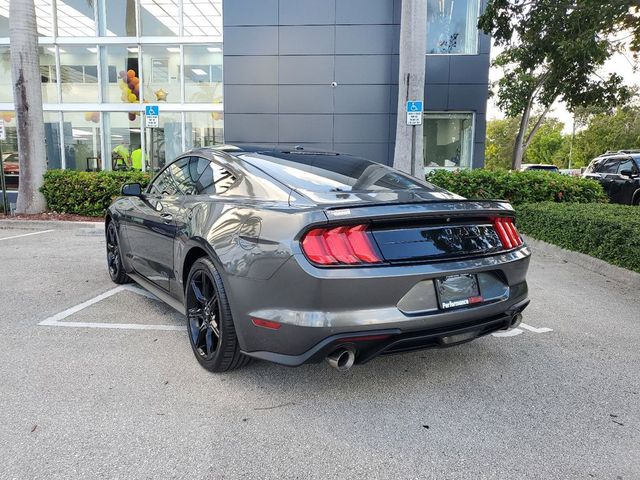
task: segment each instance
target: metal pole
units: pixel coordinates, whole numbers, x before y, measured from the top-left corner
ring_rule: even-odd
[[[6,183],[4,171],[3,155],[1,141],[0,144],[0,188],[2,189],[3,205],[3,210],[5,215],[9,215],[8,200],[6,188]]]
[[[416,127],[412,125],[411,151],[411,175],[415,177],[417,172],[416,171],[416,163],[415,159],[416,151]]]

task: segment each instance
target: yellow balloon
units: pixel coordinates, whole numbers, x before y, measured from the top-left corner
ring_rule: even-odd
[[[128,98],[129,102],[132,103],[133,103],[137,101],[137,98],[135,94],[131,93],[129,93]]]

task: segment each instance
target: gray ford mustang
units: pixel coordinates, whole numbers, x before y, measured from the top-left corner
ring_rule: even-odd
[[[290,150],[226,146],[188,151],[158,173],[144,192],[139,184],[127,184],[106,213],[107,262],[110,275],[115,283],[136,282],[188,317],[187,326],[192,349],[201,366],[218,373],[245,365],[252,357],[291,366],[327,359],[337,370],[346,370],[356,363],[364,363],[379,355],[460,344],[489,333],[518,325],[529,302],[526,278],[530,253],[514,226],[514,209],[505,201],[470,201],[378,163],[344,154],[308,151],[298,147]]]

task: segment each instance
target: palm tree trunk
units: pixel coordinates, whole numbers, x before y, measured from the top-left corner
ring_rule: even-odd
[[[35,10],[33,0],[10,0],[10,42],[13,90],[16,112],[16,119],[19,161],[19,186],[16,213],[23,214],[43,213],[46,209],[46,201],[39,189],[43,183],[43,176],[46,170],[46,156],[41,83]]]
[[[394,167],[402,171],[413,174],[420,178],[424,178],[423,126],[407,126],[406,121],[406,101],[411,100],[420,100],[424,98],[425,84],[426,39],[427,11],[426,0],[402,0],[400,40],[398,107],[395,150],[393,163]]]

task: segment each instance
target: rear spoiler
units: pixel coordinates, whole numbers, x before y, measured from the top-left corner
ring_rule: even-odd
[[[369,203],[365,205],[359,204],[324,207],[324,211],[330,221],[337,220],[360,219],[364,218],[379,220],[392,218],[397,219],[435,217],[445,217],[450,218],[474,216],[515,216],[515,211],[509,202],[505,200],[472,200],[462,199],[460,200],[436,200],[430,201],[392,204],[388,203],[375,204]]]

